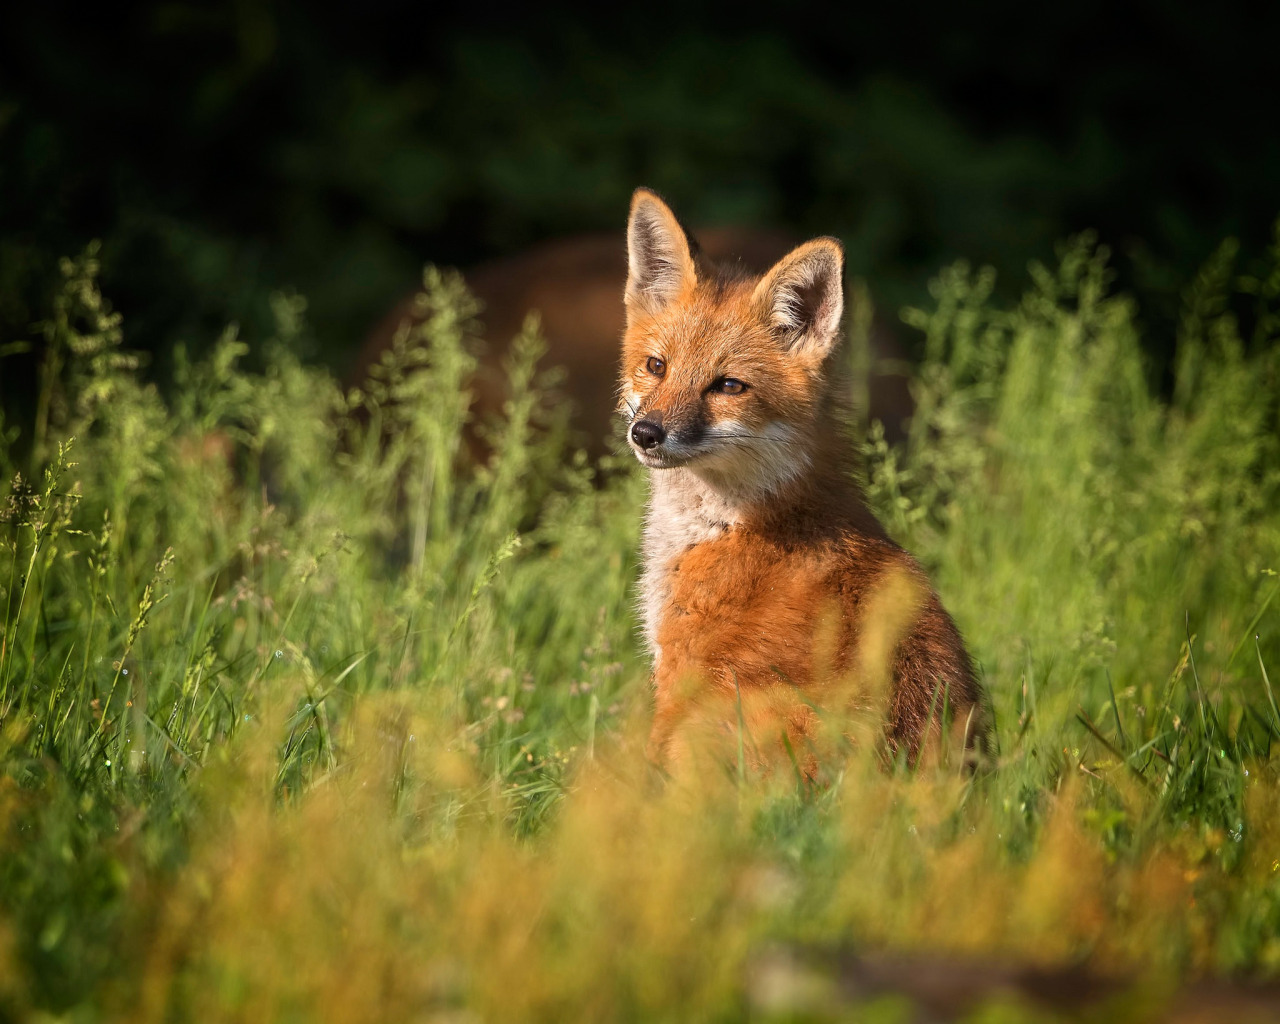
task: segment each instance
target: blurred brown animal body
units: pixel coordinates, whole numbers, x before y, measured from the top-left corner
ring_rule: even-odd
[[[507,396],[500,359],[530,313],[537,311],[548,349],[542,365],[564,367],[567,372],[563,387],[574,408],[573,425],[580,431],[592,455],[604,452],[614,419],[613,395],[617,372],[616,343],[625,329],[621,298],[627,275],[626,250],[616,233],[582,234],[544,243],[516,254],[479,265],[464,273],[467,284],[482,306],[480,317],[488,344],[475,380],[473,414],[479,418],[499,413]],[[698,233],[703,252],[709,260],[753,273],[763,272],[799,240],[785,231],[756,228],[716,227]],[[368,334],[348,381],[359,385],[403,323],[414,321],[414,292],[408,293]],[[870,415],[889,424],[891,433],[911,409],[902,376],[880,377],[872,389]],[[874,338],[881,355],[902,358],[882,330]]]
[[[978,682],[958,631],[915,560],[889,538],[863,501],[852,470],[850,439],[842,425],[835,359],[843,311],[843,250],[833,238],[817,239],[795,248],[762,276],[708,261],[659,197],[643,188],[634,195],[628,229],[629,271],[619,396],[632,452],[651,471],[640,598],[645,634],[653,654],[656,711],[649,749],[658,762],[675,768],[709,746],[734,744],[761,768],[785,755],[810,779],[815,773],[822,710],[842,717],[858,706],[886,714],[889,746],[914,762],[925,747],[963,756],[985,746],[988,726]]]

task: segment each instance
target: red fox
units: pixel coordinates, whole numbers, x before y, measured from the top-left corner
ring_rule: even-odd
[[[985,748],[989,726],[980,688],[959,632],[916,562],[889,537],[866,506],[854,476],[832,355],[840,338],[843,307],[843,249],[834,238],[818,238],[793,249],[762,276],[711,266],[666,204],[650,190],[638,189],[632,199],[627,235],[628,266],[619,407],[635,457],[651,471],[640,592],[644,635],[652,653],[655,703],[649,755],[672,771],[718,735],[762,769],[785,754],[807,778],[816,774],[822,721],[882,704],[889,754],[915,764],[925,749],[962,750],[969,761]]]

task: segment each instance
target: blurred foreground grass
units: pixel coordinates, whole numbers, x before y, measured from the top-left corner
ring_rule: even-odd
[[[508,367],[515,393],[477,465],[463,431],[473,347],[469,300],[456,280],[425,274],[423,327],[403,337],[357,396],[290,355],[304,306],[281,297],[265,375],[236,369],[245,344],[230,330],[209,361],[181,367],[171,402],[143,382],[95,285],[95,254],[64,264],[66,284],[44,329],[46,364],[31,466],[15,466],[14,432],[0,421],[5,489],[0,541],[0,1019],[274,1021],[827,1019],[846,1012],[837,975],[779,976],[776,963],[811,951],[900,951],[1084,969],[1141,981],[1147,996],[1111,995],[1091,1019],[1144,1019],[1189,975],[1280,976],[1280,711],[1266,674],[1280,664],[1280,248],[1261,274],[1241,275],[1226,245],[1187,292],[1171,400],[1158,399],[1140,359],[1137,310],[1108,290],[1105,256],[1084,239],[1064,248],[1058,268],[1039,268],[1018,307],[995,308],[989,275],[952,267],[934,283],[934,308],[906,314],[929,338],[910,439],[892,449],[873,423],[866,448],[868,495],[892,532],[926,562],[981,665],[997,711],[1000,763],[981,778],[887,770],[870,750],[849,750],[815,791],[786,778],[711,777],[702,786],[664,786],[643,763],[648,669],[636,643],[629,596],[645,481],[625,462],[598,470],[567,452],[564,416],[539,391],[535,332],[516,340]],[[911,1020],[911,986],[862,1005],[856,1020]],[[1061,1019],[999,995],[975,1020]]]

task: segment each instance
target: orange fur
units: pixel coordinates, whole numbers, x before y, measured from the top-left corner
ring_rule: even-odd
[[[888,745],[914,761],[939,734],[944,718],[963,724],[958,741],[971,750],[985,745],[988,726],[976,677],[958,632],[913,558],[891,541],[865,505],[853,475],[851,443],[842,426],[831,361],[841,333],[843,253],[833,238],[801,244],[762,277],[720,272],[707,264],[665,203],[643,188],[634,195],[628,229],[629,269],[620,394],[631,448],[652,472],[641,593],[646,635],[654,654],[655,714],[650,747],[655,760],[674,767],[721,739],[745,749],[751,762],[765,767],[786,751],[807,777],[816,771],[825,721],[836,720],[843,736],[855,729],[846,716],[863,708],[885,715]]]

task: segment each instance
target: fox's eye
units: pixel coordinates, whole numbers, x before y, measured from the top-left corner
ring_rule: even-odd
[[[725,377],[717,380],[712,388],[720,393],[734,395],[739,394],[746,390],[747,385],[743,382],[734,378]]]
[[[646,362],[646,368],[649,373],[655,376],[661,377],[665,374],[666,364],[664,360],[655,356],[650,356]]]

